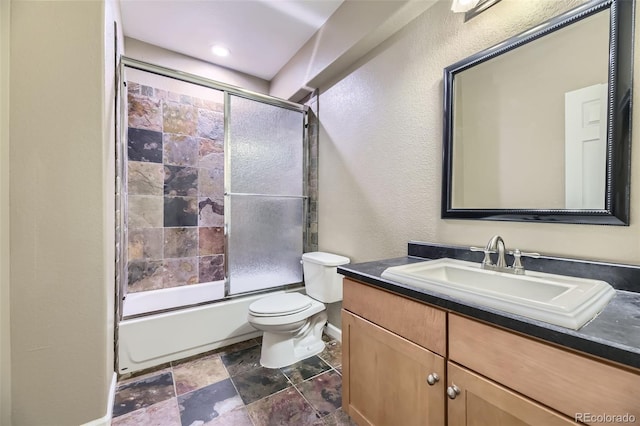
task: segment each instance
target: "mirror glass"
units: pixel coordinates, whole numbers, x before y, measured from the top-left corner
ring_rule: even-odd
[[[628,224],[628,175],[630,72],[632,12],[623,24],[620,7],[632,5],[630,1],[594,1],[445,69],[445,144],[443,199],[443,217],[503,220],[533,220],[549,222]]]

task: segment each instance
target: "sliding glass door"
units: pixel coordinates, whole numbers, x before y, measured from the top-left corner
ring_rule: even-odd
[[[118,253],[120,313],[126,317],[167,310],[225,299],[231,296],[302,282],[301,257],[304,245],[306,204],[306,167],[305,108],[300,105],[127,58],[122,65],[123,90],[122,143],[118,162],[119,204]]]
[[[226,141],[227,165],[227,183],[225,197],[225,215],[227,219],[228,261],[228,291],[231,295],[302,282],[302,268],[300,262],[303,249],[305,206],[305,153],[303,141],[305,116],[303,112],[263,103],[233,95],[227,95],[226,105],[227,127]]]

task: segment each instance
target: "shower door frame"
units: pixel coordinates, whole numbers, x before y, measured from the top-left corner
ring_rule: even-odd
[[[302,165],[303,175],[303,195],[295,198],[303,198],[302,239],[303,250],[307,246],[309,230],[309,197],[308,190],[309,147],[308,114],[309,106],[296,103],[185,72],[123,56],[121,56],[119,69],[120,115],[120,133],[119,149],[121,156],[115,160],[122,176],[116,176],[116,194],[120,199],[119,224],[121,231],[116,237],[116,242],[120,247],[118,252],[120,266],[119,280],[116,284],[116,323],[123,320],[123,307],[128,279],[128,232],[127,221],[128,217],[127,184],[127,127],[128,120],[127,83],[125,76],[125,67],[131,68],[193,84],[222,92],[224,97],[224,192],[225,198],[230,187],[230,163],[227,151],[230,141],[229,128],[230,94],[258,102],[295,111],[302,113],[302,133],[303,155]],[[228,207],[225,201],[224,238],[225,250],[224,254],[225,284],[225,297],[218,299],[125,317],[128,319],[184,309],[191,307],[215,303],[255,294],[265,293],[280,289],[289,289],[299,287],[301,283],[290,284],[231,295],[229,294],[228,257],[228,225],[230,219],[227,215]]]

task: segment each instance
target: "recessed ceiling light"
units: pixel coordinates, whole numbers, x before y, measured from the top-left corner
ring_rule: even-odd
[[[227,48],[223,46],[219,45],[214,45],[211,49],[213,54],[214,54],[221,57],[225,57],[229,55],[231,51]]]

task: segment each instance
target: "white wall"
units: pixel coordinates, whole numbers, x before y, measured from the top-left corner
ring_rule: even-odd
[[[113,369],[113,194],[113,138],[111,104],[107,97],[113,94],[112,73],[106,72],[109,41],[104,36],[105,2],[67,1],[15,1],[11,3],[10,101],[11,225],[11,326],[13,423],[18,425],[81,424],[104,416]]]
[[[9,426],[11,422],[11,364],[10,357],[11,353],[10,342],[10,278],[9,237],[10,230],[9,217],[9,66],[9,46],[10,2],[6,0],[0,0],[0,7],[0,424]]]
[[[125,38],[125,56],[180,71],[186,72],[220,82],[232,85],[264,94],[268,94],[269,88],[269,83],[265,80],[219,66],[172,51],[131,38]]]
[[[508,246],[546,254],[634,263],[640,263],[640,209],[636,208],[640,199],[640,175],[632,172],[631,193],[631,227],[621,227],[456,220],[440,219],[441,188],[443,68],[581,3],[577,0],[543,0],[537,1],[503,0],[465,24],[462,15],[449,12],[450,1],[440,1],[395,35],[376,48],[340,78],[321,88],[320,100],[319,205],[319,249],[347,255],[355,262],[406,255],[408,240],[416,240],[465,245],[484,245],[493,234],[502,234]],[[640,165],[640,150],[634,149],[632,163]],[[634,122],[638,125],[639,108],[634,108]],[[640,140],[640,132],[634,132],[634,139]],[[636,66],[636,83],[640,68]]]

